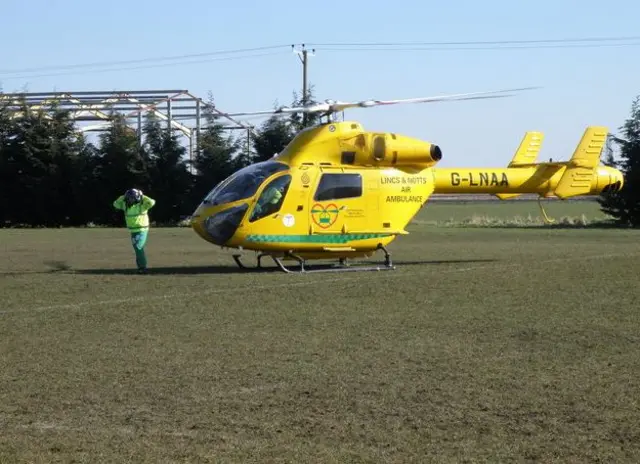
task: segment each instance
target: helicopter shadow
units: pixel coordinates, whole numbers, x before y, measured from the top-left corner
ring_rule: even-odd
[[[408,261],[394,260],[394,265],[401,266],[413,266],[425,265],[458,264],[463,264],[484,263],[497,262],[500,260],[494,259],[448,259],[444,260],[428,260]]]
[[[280,271],[277,267],[265,266],[260,268],[254,267],[241,268],[233,265],[223,266],[214,265],[210,266],[163,266],[150,268],[145,275],[195,275],[218,274],[266,273]],[[70,271],[75,274],[94,275],[138,275],[138,271],[134,268],[108,268],[103,269],[77,269]]]
[[[261,273],[283,273],[276,265],[267,265],[259,268],[255,267],[240,268],[234,265],[221,265],[203,266],[172,266],[156,267],[150,268],[146,275],[201,275]],[[394,265],[399,267],[408,266],[454,264],[486,263],[499,261],[495,259],[452,259],[446,260],[394,261]],[[66,271],[73,274],[96,275],[138,275],[136,268],[104,268],[102,269],[77,269]],[[310,269],[328,269],[333,267],[333,264],[318,263],[307,267]],[[358,261],[357,265],[371,265],[380,264],[379,262],[371,261]],[[297,271],[300,268],[296,265],[288,266],[291,270]]]

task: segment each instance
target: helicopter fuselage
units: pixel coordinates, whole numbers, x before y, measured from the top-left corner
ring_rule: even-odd
[[[222,247],[245,249],[280,256],[294,253],[304,259],[327,259],[369,256],[381,247],[385,247],[399,235],[407,234],[405,229],[433,193],[474,193],[507,194],[536,193],[541,196],[595,195],[606,189],[620,190],[623,182],[621,173],[613,168],[592,165],[594,156],[599,160],[599,150],[595,155],[577,150],[572,161],[563,163],[533,163],[505,168],[478,168],[442,169],[434,167],[443,155],[438,145],[395,134],[365,132],[356,121],[321,125],[302,131],[281,153],[269,160],[243,168],[215,187],[203,201],[192,217],[192,227],[203,239]],[[591,147],[602,131],[588,129],[579,146]]]
[[[294,251],[304,257],[336,255],[342,257],[365,256],[375,251],[379,245],[387,246],[398,234],[406,234],[404,228],[424,204],[433,191],[433,177],[429,168],[412,174],[392,169],[381,170],[372,168],[351,169],[340,167],[305,165],[284,170],[267,178],[251,197],[220,204],[203,202],[194,215],[193,227],[202,238],[218,245],[232,248],[276,252]],[[272,205],[262,201],[274,186],[283,188],[283,197],[280,203]]]

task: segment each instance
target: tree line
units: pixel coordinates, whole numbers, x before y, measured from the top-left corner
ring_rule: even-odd
[[[209,109],[213,101],[205,107],[205,120],[192,167],[178,134],[168,130],[151,112],[147,115],[142,129],[144,142],[139,145],[138,134],[120,116],[114,115],[112,125],[98,137],[97,143],[90,142],[78,131],[68,112],[54,107],[38,111],[28,110],[26,103],[22,103],[22,116],[17,118],[0,102],[0,227],[55,227],[93,224],[117,226],[122,225],[122,214],[112,208],[112,202],[128,188],[139,188],[157,201],[153,215],[154,223],[161,225],[172,225],[191,214],[205,195],[220,182],[237,170],[250,164],[268,159],[283,149],[303,127],[317,124],[317,117],[309,114],[305,122],[300,115],[268,118],[250,137],[248,151],[246,137],[236,137],[224,129],[219,116]],[[599,199],[601,209],[622,225],[640,226],[640,96],[632,102],[630,117],[621,128],[621,133],[611,139],[619,148],[618,159],[609,153],[604,163],[621,169],[625,177],[625,185],[621,192],[603,194]],[[304,101],[294,93],[292,105],[300,106]],[[305,103],[314,103],[313,91],[310,90]]]
[[[235,136],[223,126],[220,116],[211,110],[213,102],[211,97],[204,110],[205,121],[202,127],[199,143],[191,165],[186,147],[180,143],[180,135],[167,129],[165,124],[151,113],[146,114],[142,130],[142,144],[136,130],[130,127],[120,115],[114,114],[111,126],[98,136],[97,143],[89,142],[84,134],[78,131],[68,112],[52,105],[45,109],[29,110],[23,101],[18,119],[0,101],[0,227],[42,227],[83,226],[89,224],[118,226],[122,224],[122,213],[113,209],[112,202],[128,188],[137,188],[157,200],[152,220],[158,225],[172,225],[192,213],[205,195],[220,182],[237,170],[250,164],[268,159],[283,149],[304,126],[299,115],[270,118],[250,136],[248,151],[246,136]],[[303,100],[294,93],[292,105],[301,105]],[[311,89],[307,96],[307,102],[314,103]],[[311,117],[304,125],[316,124],[316,118]]]

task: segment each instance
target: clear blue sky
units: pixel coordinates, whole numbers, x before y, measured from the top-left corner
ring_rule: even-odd
[[[6,73],[15,70],[111,61],[133,60],[283,44],[353,42],[440,42],[555,39],[589,37],[640,36],[640,3],[636,0],[606,2],[557,0],[521,1],[338,1],[308,2],[287,0],[222,2],[203,0],[172,2],[165,0],[112,0],[108,2],[48,0],[5,0],[0,7],[2,52],[0,79],[4,92],[23,90],[35,91],[185,89],[205,98],[211,90],[220,109],[231,112],[270,109],[275,101],[289,104],[293,90],[301,88],[301,61],[287,48],[266,51],[266,56],[221,61],[219,56],[199,58],[197,63],[112,71],[89,72],[85,69],[41,71],[33,74],[65,73],[57,76],[24,77],[30,73]],[[525,130],[542,130],[546,135],[542,158],[568,159],[585,127],[590,124],[607,125],[615,132],[629,114],[631,100],[640,93],[640,39],[635,46],[493,50],[350,51],[318,50],[309,62],[309,77],[318,97],[344,100],[403,98],[528,86],[544,87],[510,99],[413,105],[353,110],[346,117],[359,120],[370,130],[393,131],[439,143],[444,151],[443,166],[476,166],[507,165]]]

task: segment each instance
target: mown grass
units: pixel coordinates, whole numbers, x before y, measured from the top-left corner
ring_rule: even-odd
[[[277,272],[239,273],[228,254],[199,240],[190,229],[153,229],[149,241],[150,276],[130,273],[135,261],[124,229],[0,230],[0,462],[551,462],[637,462],[640,458],[640,347],[639,231],[610,229],[490,228],[439,227],[424,223],[439,213],[451,215],[454,209],[435,203],[424,209],[406,235],[390,246],[398,269],[392,272],[306,275],[287,275]],[[457,217],[471,217],[480,208],[465,206]],[[496,218],[498,209],[482,213]]]

